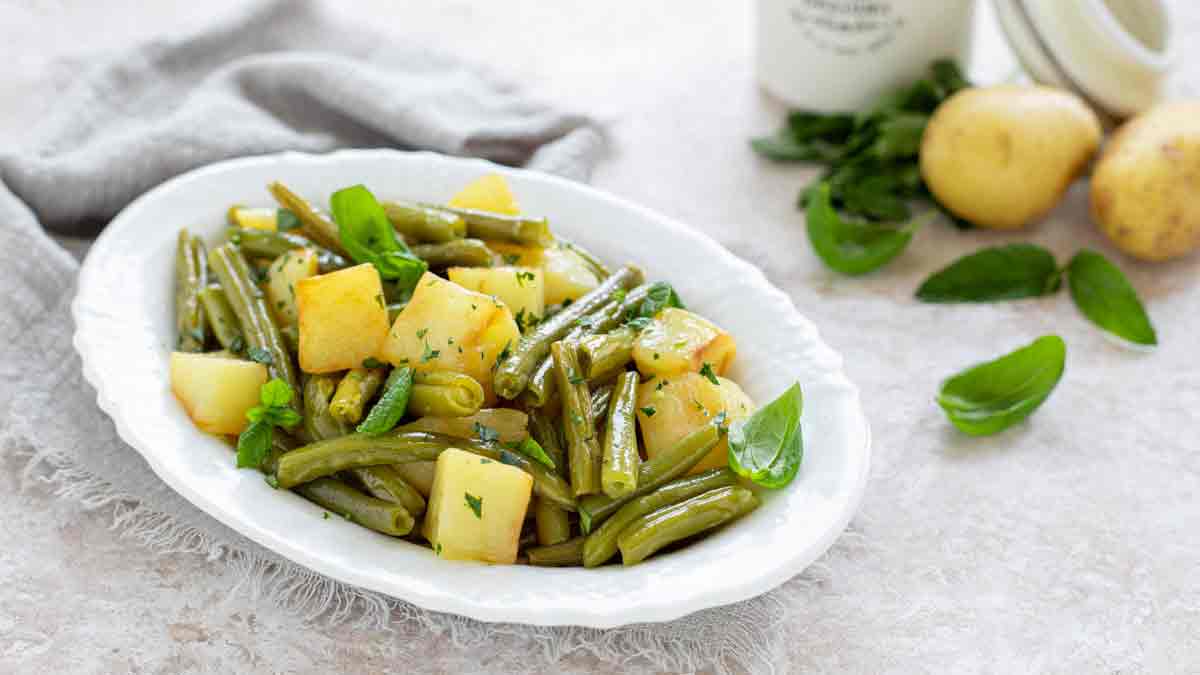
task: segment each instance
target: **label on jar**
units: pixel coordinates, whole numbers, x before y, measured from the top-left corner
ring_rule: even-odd
[[[897,35],[906,25],[905,18],[897,11],[892,2],[884,0],[799,0],[792,4],[788,11],[788,16],[794,24],[800,37],[808,41],[817,48],[842,55],[854,55],[875,52],[895,40]]]

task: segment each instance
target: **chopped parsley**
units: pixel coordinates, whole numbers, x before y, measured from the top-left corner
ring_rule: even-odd
[[[384,367],[386,364],[374,357],[368,357],[363,360],[361,364],[363,368],[368,369],[372,369]]]
[[[687,346],[687,341],[685,338],[674,343],[673,346],[674,349],[681,349]]]
[[[664,387],[669,385],[669,381],[666,380],[662,380],[656,385],[655,390],[657,391],[661,391]]]
[[[419,339],[425,338],[429,330],[426,326],[426,328],[421,328],[416,331],[416,337]]]
[[[708,362],[704,362],[699,372],[699,374],[705,378],[714,385],[720,386],[720,383],[715,374],[710,363]]]
[[[236,335],[231,341],[229,346],[229,350],[234,353],[240,353],[245,350],[246,346],[244,338],[240,335]]]
[[[424,350],[420,362],[423,363],[439,358],[440,354],[440,350],[431,349],[431,348],[427,340],[424,344]]]
[[[323,514],[323,519],[329,519],[330,515],[328,511],[324,511]]]
[[[515,275],[518,286],[523,287],[526,282],[533,282],[536,280],[536,276],[533,272],[525,270],[517,270]]]
[[[648,417],[652,417],[656,413],[656,409],[652,406],[647,406],[645,407],[641,407],[640,410],[644,415]]]
[[[386,303],[383,295],[380,293],[375,296],[376,301],[381,308],[386,310]]]
[[[498,441],[500,437],[498,432],[491,428],[476,421],[473,426],[474,431],[483,442],[494,442]]]
[[[511,340],[505,342],[503,349],[499,353],[492,367],[493,371],[497,370],[502,362],[506,360],[511,354]],[[481,358],[483,355],[481,352]]]
[[[506,265],[514,265],[518,263],[521,258],[521,254],[512,253],[503,255],[503,260]]]
[[[465,501],[468,508],[470,508],[477,518],[482,518],[482,498],[471,495],[470,493],[464,492]]]
[[[247,351],[247,356],[252,361],[266,365],[272,365],[274,361],[270,352],[264,348],[256,346],[252,346]]]

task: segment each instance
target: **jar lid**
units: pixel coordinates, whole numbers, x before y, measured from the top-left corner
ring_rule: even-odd
[[[1115,118],[1128,117],[1153,105],[1160,97],[1163,82],[1170,66],[1170,14],[1165,0],[994,0],[997,16],[1013,50],[1032,78],[1041,83],[1073,91],[1099,111]]]

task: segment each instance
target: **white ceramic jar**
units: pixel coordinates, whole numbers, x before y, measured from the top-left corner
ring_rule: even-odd
[[[970,54],[975,0],[757,0],[756,29],[756,64],[758,80],[766,90],[797,108],[823,112],[860,110],[884,94],[923,76],[932,60],[949,57],[965,67]]]

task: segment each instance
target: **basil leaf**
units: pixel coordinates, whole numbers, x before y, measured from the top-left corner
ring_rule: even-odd
[[[368,413],[366,417],[356,428],[357,432],[373,436],[382,434],[392,429],[405,414],[412,387],[412,368],[403,366],[392,370],[384,384],[384,392]]]
[[[1048,335],[1039,338],[1030,344],[998,359],[974,366],[944,381],[936,400],[959,431],[975,436],[995,434],[1026,418],[1044,402],[1060,380],[1065,367],[1066,345],[1058,335]]]
[[[786,129],[798,140],[805,141],[817,139],[834,144],[844,143],[854,130],[854,116],[845,114],[826,114],[798,111],[788,115]]]
[[[930,69],[933,80],[941,89],[943,100],[960,90],[971,86],[970,82],[966,79],[957,65],[954,61],[944,59],[936,61],[931,65]]]
[[[237,468],[260,468],[270,450],[273,433],[273,426],[268,420],[258,420],[250,423],[238,437],[236,464]]]
[[[728,433],[729,465],[738,474],[766,487],[783,487],[794,477],[801,460],[800,422],[803,400],[800,384],[796,383],[776,399],[760,409],[748,418],[736,421],[730,427]]]
[[[1095,251],[1085,249],[1078,252],[1068,265],[1069,288],[1075,304],[1086,317],[1101,328],[1132,343],[1149,346],[1157,344],[1156,332],[1135,290],[1119,268]]]
[[[291,401],[294,394],[292,387],[280,378],[274,378],[260,387],[260,400],[262,405],[269,408],[286,407]]]
[[[919,224],[915,222],[903,228],[897,229],[870,223],[847,221],[843,220],[833,208],[828,184],[824,183],[817,188],[807,206],[807,229],[813,248],[826,265],[837,271],[850,275],[866,274],[888,263],[906,248]]]
[[[330,200],[334,219],[338,226],[342,245],[356,262],[373,264],[383,279],[395,281],[401,292],[411,291],[429,266],[414,254],[397,236],[382,207],[368,189],[361,184],[335,191]]]
[[[926,302],[976,302],[1006,300],[1047,295],[1057,291],[1061,284],[1061,276],[1052,253],[1040,246],[1024,243],[987,248],[961,258],[925,280],[916,292],[916,298]]]
[[[660,281],[652,284],[642,302],[632,311],[627,311],[625,324],[639,331],[645,328],[658,313],[668,307],[672,307],[682,309],[686,308],[673,288],[669,283]],[[580,320],[580,325],[586,325],[585,320]]]
[[[925,114],[911,113],[902,113],[889,117],[879,123],[876,137],[871,147],[871,154],[881,160],[886,160],[917,157],[923,133],[929,118]]]
[[[819,140],[807,141],[798,141],[788,129],[773,135],[754,138],[750,141],[751,148],[768,159],[779,161],[830,161],[839,155],[841,150],[839,146],[832,145]]]

